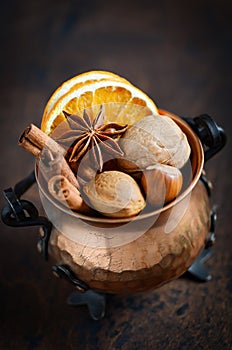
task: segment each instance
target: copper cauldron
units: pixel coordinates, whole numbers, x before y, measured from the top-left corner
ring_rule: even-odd
[[[3,192],[8,203],[2,210],[2,219],[5,224],[15,227],[37,225],[41,225],[38,246],[39,251],[53,262],[53,271],[60,276],[64,277],[74,284],[79,291],[92,290],[109,293],[135,293],[158,287],[180,276],[193,266],[209,240],[212,233],[212,217],[209,199],[209,188],[208,183],[202,175],[204,163],[216,153],[225,145],[226,139],[224,131],[207,115],[202,115],[193,119],[181,118],[161,109],[158,113],[168,115],[176,122],[187,136],[191,149],[191,157],[187,171],[187,179],[182,191],[175,200],[158,210],[142,213],[132,219],[116,219],[85,216],[71,211],[66,208],[49,196],[38,172],[38,163],[35,171],[30,176],[16,184],[15,189],[9,188]],[[41,217],[33,204],[20,198],[36,179],[40,195],[47,217]]]
[[[198,119],[202,122],[194,132],[186,121],[168,112],[160,110],[160,114],[165,114],[171,117],[180,127],[187,136],[191,149],[191,180],[185,187],[181,194],[172,202],[158,210],[142,214],[132,219],[118,219],[91,217],[74,213],[53,200],[47,193],[39,176],[36,177],[43,206],[49,219],[53,224],[49,241],[48,252],[53,263],[63,266],[68,266],[76,277],[91,289],[102,292],[113,293],[134,293],[144,291],[151,288],[156,288],[182,275],[193,263],[204,248],[209,237],[211,212],[207,189],[200,179],[204,164],[204,150],[200,138],[203,118]],[[223,130],[218,128],[221,135]]]

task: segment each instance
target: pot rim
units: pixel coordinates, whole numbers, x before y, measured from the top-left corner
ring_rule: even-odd
[[[136,220],[140,220],[150,218],[150,217],[159,215],[163,212],[173,207],[183,200],[187,196],[190,194],[196,185],[201,175],[203,169],[204,163],[204,154],[203,147],[200,140],[191,128],[184,120],[172,113],[162,109],[158,109],[159,115],[166,115],[172,118],[179,126],[186,135],[188,139],[191,134],[191,139],[194,144],[194,150],[199,156],[200,160],[197,161],[195,173],[191,182],[185,190],[172,201],[163,207],[143,214],[139,214],[135,216],[126,218],[95,217],[82,214],[77,212],[73,212],[72,210],[67,208],[57,201],[52,198],[44,189],[38,177],[38,160],[36,161],[35,166],[35,173],[36,181],[38,185],[39,189],[49,202],[50,202],[56,207],[63,212],[77,219],[81,219],[86,221],[113,224],[118,224],[125,223]]]

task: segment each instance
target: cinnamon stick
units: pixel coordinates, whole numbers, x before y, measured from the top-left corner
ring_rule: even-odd
[[[91,210],[83,200],[79,191],[76,187],[71,184],[67,178],[61,175],[55,175],[49,180],[48,185],[48,189],[51,195],[60,202],[69,207],[70,209],[84,213],[89,213],[90,211]]]
[[[63,155],[65,151],[63,147],[61,146],[54,140],[33,124],[30,124],[24,131],[19,140],[19,144],[23,147],[26,142],[26,146],[30,153],[30,147],[32,155],[35,151],[35,157],[39,150],[40,151],[41,151],[45,148],[47,148],[53,153],[61,152]]]
[[[54,157],[59,156],[61,160],[61,172],[64,177],[68,179],[73,186],[79,188],[78,182],[75,176],[64,157],[65,149],[54,140],[33,124],[30,124],[24,131],[20,137],[18,143],[22,147],[30,153],[36,157],[40,157],[44,149],[47,149]]]

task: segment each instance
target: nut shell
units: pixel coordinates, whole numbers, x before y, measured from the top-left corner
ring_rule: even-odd
[[[177,196],[181,189],[183,183],[183,179],[181,171],[177,168],[172,166],[161,164],[157,164],[149,167],[143,172],[141,179],[141,184],[147,197],[148,202],[153,206],[158,207],[172,200]]]
[[[127,174],[117,171],[106,171],[96,175],[95,179],[92,180],[86,184],[83,188],[83,195],[93,208],[102,214],[106,216],[113,217],[129,217],[133,216],[137,214],[145,207],[146,203],[139,187],[135,180]]]
[[[170,165],[180,168],[186,163],[189,158],[190,152],[190,147],[186,136],[179,127],[170,117],[162,115],[151,115],[143,118],[131,126],[120,139],[120,145],[124,153],[124,159],[120,165],[126,171],[131,172],[133,167],[143,169],[155,164],[158,163]],[[125,160],[129,161],[127,170],[127,163]]]

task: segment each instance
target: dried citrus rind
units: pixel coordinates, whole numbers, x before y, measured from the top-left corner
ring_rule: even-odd
[[[158,114],[157,108],[153,101],[148,96],[125,79],[110,72],[92,71],[73,78],[61,85],[54,93],[46,106],[42,120],[41,129],[45,132],[50,135],[57,126],[62,123],[65,119],[63,111],[73,114],[77,114],[82,115],[85,108],[89,109],[91,115],[91,109],[94,117],[103,103],[105,107],[106,122],[116,121],[118,123],[127,124],[131,125],[138,120],[150,114]]]

